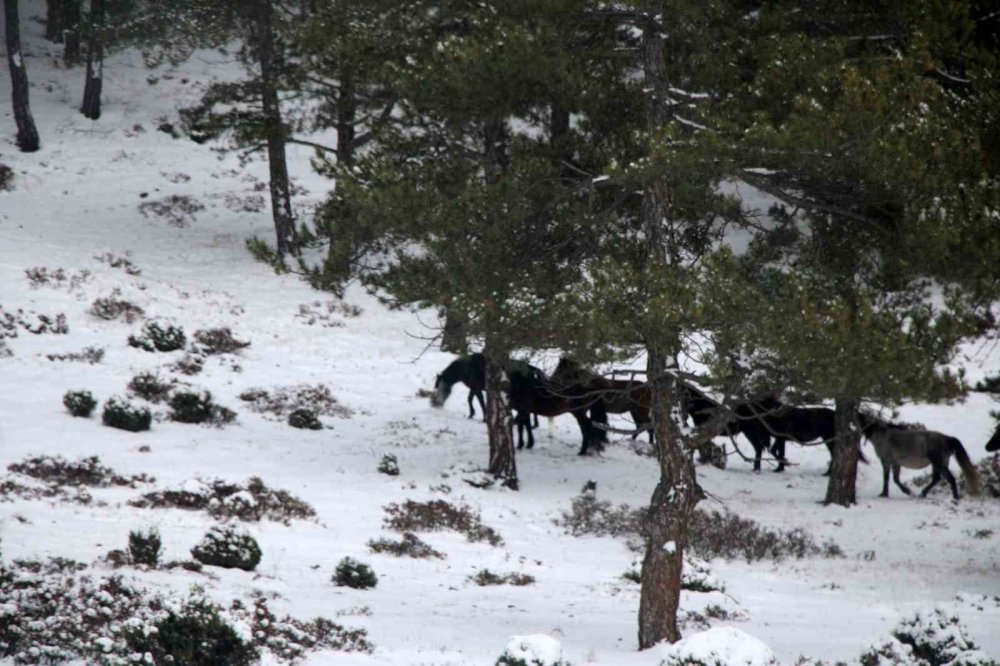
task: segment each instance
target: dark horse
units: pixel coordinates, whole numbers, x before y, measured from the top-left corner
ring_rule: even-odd
[[[540,369],[527,365],[528,370],[513,366],[508,373],[511,389],[510,395],[511,407],[517,414],[519,449],[525,447],[521,433],[531,414],[549,417],[570,413],[576,419],[581,430],[583,440],[579,455],[587,455],[591,447],[601,450],[607,434],[594,427],[587,409],[597,409],[599,419],[604,409],[592,398],[585,398],[566,396]],[[529,426],[527,448],[533,448],[534,442],[533,434]]]
[[[633,440],[639,435],[642,429],[650,424],[649,391],[643,382],[609,379],[581,366],[570,358],[564,356],[560,360],[555,371],[551,377],[552,384],[558,387],[562,394],[584,402],[591,401],[591,420],[607,425],[607,414],[630,414],[637,429],[632,435]],[[649,437],[652,442],[653,434],[649,428]]]
[[[724,422],[720,434],[734,437],[739,434],[743,434],[753,447],[755,454],[753,465],[753,471],[760,471],[763,452],[769,448],[771,440],[767,427],[759,418],[759,412],[752,403],[739,403],[732,408],[732,418]],[[681,385],[684,410],[698,428],[703,427],[718,416],[723,407],[704,393],[690,384],[685,383]]]
[[[911,495],[911,489],[901,482],[899,476],[901,467],[919,469],[930,465],[932,469],[932,482],[920,493],[923,498],[944,477],[950,485],[954,499],[958,501],[959,495],[956,480],[948,468],[950,457],[955,456],[969,485],[970,494],[978,495],[980,491],[980,481],[976,470],[963,446],[959,440],[939,432],[915,429],[891,424],[862,413],[859,417],[864,435],[871,441],[881,461],[883,469],[883,487],[880,497],[889,497],[889,476],[891,470],[894,483],[906,494]]]
[[[1000,424],[998,426],[989,440],[986,445],[986,452],[993,452],[1000,451]]]
[[[486,360],[482,353],[474,353],[454,361],[442,372],[436,378],[434,392],[431,396],[431,404],[435,407],[442,407],[450,395],[453,385],[460,382],[466,385],[469,389],[468,401],[469,409],[469,418],[473,418],[475,414],[473,400],[477,397],[485,417],[485,404],[483,394],[486,382]]]

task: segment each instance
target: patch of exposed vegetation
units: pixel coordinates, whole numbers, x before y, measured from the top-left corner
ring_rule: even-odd
[[[60,354],[46,354],[46,358],[50,361],[57,362],[62,362],[66,361],[75,362],[83,362],[94,365],[101,362],[105,355],[105,350],[101,348],[89,346],[79,352],[75,352]]]
[[[286,615],[279,618],[269,608],[263,595],[255,593],[252,606],[244,612],[238,612],[250,626],[254,644],[261,650],[266,650],[283,661],[294,662],[303,658],[308,652],[323,649],[351,652],[370,653],[374,647],[367,639],[367,632],[363,629],[350,629],[324,618],[316,618],[310,621],[302,621]],[[243,608],[235,605],[239,602],[234,602],[234,609]]]
[[[287,422],[289,426],[298,429],[319,430],[323,429],[323,425],[315,411],[310,409],[296,409],[289,414]]]
[[[253,477],[244,485],[229,483],[217,479],[188,482],[183,489],[150,492],[128,502],[132,506],[143,508],[173,508],[204,511],[220,520],[238,519],[243,521],[254,522],[265,519],[288,524],[294,519],[313,519],[317,513],[310,505],[286,491],[268,488],[259,477]]]
[[[62,268],[50,269],[46,267],[34,267],[25,270],[25,275],[32,289],[46,287],[59,289],[66,288],[70,291],[74,291],[92,279],[91,271],[83,270],[69,274]]]
[[[296,410],[308,410],[320,415],[343,418],[348,418],[353,414],[352,410],[339,404],[327,385],[321,384],[311,385],[304,384],[294,386],[280,387],[269,390],[261,388],[251,388],[240,394],[239,398],[248,403],[248,407],[253,411],[283,419]]]
[[[155,372],[144,372],[132,377],[127,386],[128,395],[143,399],[155,404],[159,404],[168,398],[177,383],[175,380],[163,380]]]
[[[205,209],[204,205],[191,196],[174,194],[161,199],[144,202],[138,206],[140,213],[146,218],[155,217],[165,220],[169,225],[178,228],[185,228],[195,221],[195,214]]]
[[[8,465],[8,471],[27,476],[57,487],[71,486],[76,487],[100,487],[121,486],[135,488],[140,484],[151,483],[156,480],[145,474],[124,476],[101,464],[100,460],[96,455],[69,462],[60,456],[34,456],[26,459],[21,462]]]
[[[36,335],[48,334],[63,335],[69,332],[66,316],[60,313],[53,316],[20,309],[9,313],[0,305],[0,338],[16,338],[21,330]]]
[[[205,355],[230,354],[250,346],[250,342],[236,339],[229,328],[200,329],[194,333],[195,349],[198,353]]]
[[[536,581],[534,577],[530,575],[516,572],[511,572],[499,574],[484,568],[480,570],[474,575],[469,577],[469,580],[479,586],[497,586],[501,585],[522,586],[533,585]]]
[[[455,505],[444,500],[434,500],[423,502],[407,500],[402,505],[393,503],[384,507],[386,514],[383,525],[389,529],[400,532],[434,531],[449,530],[464,534],[470,542],[485,542],[497,547],[504,542],[496,531],[482,523],[479,513],[464,504]]]
[[[391,476],[397,476],[400,474],[400,470],[397,457],[391,453],[383,455],[377,468],[377,472]]]
[[[205,535],[200,543],[191,549],[191,554],[194,559],[202,564],[224,568],[235,568],[247,571],[255,570],[261,559],[261,550],[256,539],[244,529],[236,526],[227,524],[212,527]]]
[[[122,298],[120,289],[115,289],[110,296],[97,298],[92,303],[88,311],[91,315],[104,320],[111,321],[121,318],[127,323],[131,323],[143,317],[145,313],[142,308],[127,300]]]
[[[333,582],[338,586],[356,589],[368,589],[376,587],[378,578],[370,566],[349,557],[345,557],[338,564],[332,578]]]
[[[106,401],[102,416],[103,425],[132,432],[139,432],[149,430],[152,422],[152,413],[146,407],[137,407],[121,397],[112,397]]]
[[[341,318],[356,318],[362,314],[362,308],[337,300],[325,302],[316,301],[300,305],[298,313],[294,316],[304,324],[309,326],[316,325],[329,328],[339,328],[345,325]]]
[[[397,541],[385,538],[381,538],[377,540],[369,540],[367,544],[372,553],[387,554],[399,557],[408,557],[416,559],[445,559],[446,555],[438,551],[411,532],[403,532],[401,540]]]
[[[159,532],[153,528],[145,532],[136,530],[130,531],[128,539],[128,560],[134,565],[140,565],[154,568],[158,566],[160,556],[162,552],[162,542]]]
[[[198,393],[191,391],[176,391],[169,397],[170,419],[176,422],[194,424],[208,424],[220,427],[233,422],[237,416],[235,412],[223,406],[215,404],[210,392],[204,391]]]
[[[190,354],[186,354],[170,366],[174,370],[184,375],[191,376],[199,374],[204,369],[204,360],[202,357]]]
[[[182,328],[165,322],[152,321],[145,324],[140,335],[129,335],[128,345],[149,352],[172,352],[183,348],[186,344],[186,337]]]
[[[111,252],[106,252],[101,255],[94,255],[94,259],[111,267],[120,269],[130,276],[139,276],[142,272],[132,261],[127,252],[125,256],[117,255]]]

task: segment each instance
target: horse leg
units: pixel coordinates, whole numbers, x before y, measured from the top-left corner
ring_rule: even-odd
[[[517,427],[518,441],[517,449],[523,449],[524,447],[523,435],[524,425],[523,416],[521,411],[516,412],[515,422]],[[530,435],[530,428],[529,433]]]
[[[761,439],[755,434],[748,433],[744,432],[744,434],[750,442],[754,449],[755,455],[753,466],[753,472],[759,472],[761,468],[762,453],[767,448],[767,444],[761,441]]]
[[[596,440],[593,435],[594,428],[586,414],[586,408],[579,410],[575,410],[571,413],[577,421],[582,434],[582,445],[578,455],[587,455],[592,438],[595,447],[600,451],[601,446],[599,441]]]
[[[926,497],[932,488],[940,481],[942,476],[940,467],[938,463],[932,460],[932,481],[921,493],[921,497]]]
[[[780,472],[784,471],[786,463],[785,454],[785,444],[786,440],[783,438],[777,437],[771,447],[772,455],[778,460],[778,465],[774,472]]]
[[[955,477],[950,471],[946,463],[941,465],[941,471],[946,480],[949,484],[951,488],[954,500],[958,501],[960,498]]]
[[[883,487],[882,491],[879,496],[882,497],[889,497],[889,488],[890,466],[889,464],[883,461],[882,463],[883,473]]]
[[[475,414],[473,403],[476,392],[470,390],[468,397],[469,414],[468,418],[470,419],[474,418]],[[485,416],[485,408],[483,411]]]
[[[901,468],[899,464],[892,465],[892,477],[894,482],[900,490],[907,495],[911,495],[912,493],[911,489],[908,486],[901,482],[900,475]]]
[[[476,391],[475,395],[479,402],[483,416],[484,422],[486,418],[486,409],[484,400],[483,391]],[[471,414],[472,410],[472,401],[470,396],[470,419],[473,414]]]

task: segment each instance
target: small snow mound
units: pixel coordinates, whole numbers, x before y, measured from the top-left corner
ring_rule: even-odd
[[[664,657],[659,666],[776,666],[778,663],[769,647],[757,638],[733,627],[714,627],[705,631],[694,634],[672,645],[667,645],[662,648]]]
[[[562,647],[560,641],[544,634],[534,634],[521,636],[512,636],[508,642],[503,653],[496,663],[499,666],[568,666],[568,663],[562,660]]]

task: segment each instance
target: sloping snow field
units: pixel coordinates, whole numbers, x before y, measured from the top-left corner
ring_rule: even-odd
[[[230,55],[203,52],[181,68],[148,71],[135,54],[118,55],[106,64],[104,116],[94,123],[77,113],[84,73],[58,65],[58,49],[40,38],[40,3],[21,3],[33,108],[43,143],[41,152],[24,156],[13,147],[14,123],[5,101],[0,159],[16,172],[15,190],[0,193],[0,306],[7,310],[66,315],[68,334],[21,335],[7,342],[14,356],[0,359],[0,467],[40,454],[77,458],[94,455],[121,474],[152,474],[157,489],[175,488],[196,477],[241,482],[254,475],[314,505],[318,521],[246,523],[264,549],[257,573],[217,569],[212,577],[186,572],[117,570],[151,587],[183,593],[194,583],[225,604],[259,590],[277,595],[272,607],[302,618],[325,616],[368,631],[376,649],[371,655],[312,652],[308,664],[493,664],[512,635],[546,634],[561,641],[566,659],[575,664],[658,665],[660,651],[635,652],[638,586],[621,578],[635,558],[622,539],[571,536],[553,522],[590,479],[596,482],[598,498],[639,506],[648,500],[657,476],[654,462],[617,440],[602,456],[579,458],[576,422],[565,416],[537,431],[538,446],[518,457],[522,491],[480,490],[462,481],[486,463],[486,433],[482,421],[466,419],[465,390],[460,386],[442,411],[416,396],[453,357],[425,347],[432,315],[389,312],[357,288],[345,300],[363,311],[356,318],[335,313],[313,323],[301,310],[324,313],[330,296],[313,291],[294,276],[278,276],[251,258],[243,244],[253,234],[271,239],[269,209],[243,210],[266,192],[266,163],[247,163],[156,130],[163,120],[176,122],[176,108],[194,101],[208,79],[239,73]],[[833,540],[846,551],[846,558],[710,563],[747,619],[727,624],[764,641],[784,664],[803,654],[826,660],[852,659],[916,609],[940,604],[959,616],[987,653],[1000,656],[1000,602],[981,597],[1000,595],[1000,500],[974,499],[953,503],[945,492],[922,501],[898,493],[881,500],[879,465],[861,467],[858,505],[850,509],[824,507],[826,450],[789,445],[789,472],[752,474],[749,465],[732,458],[728,470],[699,467],[700,480],[713,497],[705,508],[726,508],[767,526],[802,527],[820,541]],[[66,556],[90,565],[92,575],[110,575],[106,551],[125,546],[129,529],[158,527],[168,559],[183,559],[215,520],[201,512],[132,508],[125,503],[145,489],[95,489],[92,505],[15,498],[0,504],[0,551],[4,560]],[[89,389],[100,400],[123,394],[130,377],[150,369],[188,381],[239,413],[236,424],[220,429],[157,420],[150,432],[134,434],[101,426],[99,417],[71,418],[60,402],[67,389]],[[369,552],[365,542],[383,535],[384,504],[437,498],[467,502],[505,539],[501,547],[469,543],[457,533],[420,534],[448,557],[442,560],[408,560]],[[182,353],[152,354],[126,345],[142,322],[103,321],[87,313],[91,302],[116,290],[154,317],[172,321],[187,330],[225,326],[252,345],[238,354],[209,357],[201,374],[185,378],[167,369]],[[323,419],[327,430],[297,430],[248,410],[237,395],[251,387],[266,387],[326,383],[352,417]],[[989,397],[975,394],[956,406],[907,406],[901,417],[959,437],[977,462],[992,428]],[[375,590],[339,588],[329,582],[334,566],[345,555],[370,563],[380,578]],[[290,154],[302,206],[320,200],[330,184],[310,173],[307,150]],[[138,206],[185,195],[204,206],[179,225]],[[91,273],[83,284],[32,287],[24,271],[34,267]],[[481,568],[531,574],[535,585],[479,587],[466,579]],[[1000,352],[976,346],[963,361],[973,379],[1000,368]],[[106,350],[98,364],[47,360],[46,354],[77,352],[90,345]],[[94,258],[109,253],[129,257],[142,272],[135,277]],[[397,455],[402,474],[394,478],[375,471],[383,454]],[[697,593],[686,593],[685,609],[705,606]],[[9,100],[9,79],[0,77],[0,99]]]

